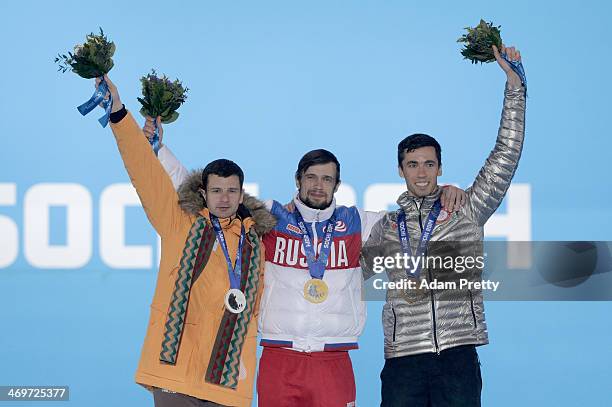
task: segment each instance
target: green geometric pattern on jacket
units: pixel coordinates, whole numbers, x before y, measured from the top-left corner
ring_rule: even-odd
[[[175,284],[167,315],[160,354],[160,361],[175,365],[182,335],[194,275],[198,275],[205,266],[212,251],[215,236],[205,218],[200,216],[193,223],[186,239]],[[197,263],[198,267],[194,267]]]
[[[243,259],[242,270],[249,270],[242,274],[241,288],[246,298],[246,305],[244,311],[239,314],[233,314],[226,310],[220,324],[211,355],[206,375],[207,382],[234,389],[237,387],[240,367],[240,361],[242,349],[246,336],[249,324],[253,315],[259,284],[259,267],[261,254],[260,239],[252,228],[248,234],[247,243],[243,250]]]

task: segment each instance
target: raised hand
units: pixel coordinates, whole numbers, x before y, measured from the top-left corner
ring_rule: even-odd
[[[155,123],[152,117],[148,116],[146,118],[145,124],[143,127],[143,131],[145,135],[150,142],[154,135],[155,129]],[[158,132],[159,142],[159,148],[163,147],[163,136],[164,132],[161,121],[161,117],[159,115],[156,119]]]
[[[113,99],[113,104],[111,110],[113,113],[119,110],[123,107],[117,88],[114,84],[109,78],[108,75],[104,75],[104,79],[108,86],[109,90],[105,96],[104,100],[108,100],[111,94]],[[97,90],[101,82],[101,78],[95,78],[95,86]],[[102,104],[99,105],[102,106]]]
[[[522,83],[520,78],[513,70],[507,62],[502,58],[500,53],[506,53],[506,57],[511,61],[521,61],[520,51],[514,47],[505,47],[503,43],[499,51],[495,45],[492,46],[495,58],[497,62],[501,68],[506,74],[508,83],[513,87],[520,87]]]

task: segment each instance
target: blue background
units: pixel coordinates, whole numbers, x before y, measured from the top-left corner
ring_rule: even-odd
[[[154,285],[155,270],[118,270],[108,268],[100,259],[98,245],[98,204],[100,192],[110,183],[129,182],[109,130],[98,126],[99,109],[83,119],[74,108],[89,97],[94,85],[74,75],[57,73],[52,60],[101,26],[117,46],[111,76],[128,108],[138,110],[139,78],[152,68],[182,80],[192,90],[177,122],[166,127],[166,141],[187,167],[196,167],[222,155],[241,163],[249,182],[259,183],[261,197],[288,200],[294,191],[293,172],[303,152],[322,146],[336,153],[342,164],[343,179],[355,188],[360,206],[365,188],[372,183],[398,182],[395,155],[396,143],[407,134],[421,131],[436,136],[443,146],[444,175],[440,181],[469,186],[494,142],[501,108],[504,73],[494,64],[474,66],[461,58],[456,40],[465,26],[476,24],[481,17],[501,25],[504,40],[520,47],[530,83],[525,150],[514,182],[531,184],[532,240],[611,240],[609,151],[612,146],[608,124],[611,56],[610,5],[603,1],[526,1],[502,2],[319,1],[303,2],[102,2],[4,2],[0,5],[2,50],[0,70],[1,112],[0,182],[17,184],[17,205],[0,207],[0,214],[15,220],[21,241],[17,261],[0,271],[0,385],[70,385],[73,406],[152,405],[151,395],[133,382]],[[609,302],[491,302],[486,305],[491,344],[479,349],[484,377],[483,404],[498,406],[599,406],[610,405],[612,306]],[[46,183],[78,183],[89,189],[94,201],[93,256],[87,266],[74,270],[35,269],[23,255],[23,195],[33,184]],[[352,353],[357,383],[357,406],[378,406],[382,363],[381,302],[368,303],[369,319],[358,350]],[[140,209],[128,209],[127,243],[155,245],[155,237]],[[62,244],[65,233],[62,209],[52,213],[52,243]]]

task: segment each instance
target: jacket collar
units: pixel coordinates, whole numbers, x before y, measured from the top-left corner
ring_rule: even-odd
[[[331,203],[327,208],[323,209],[314,209],[309,207],[305,204],[299,199],[299,193],[296,193],[293,200],[297,210],[299,211],[305,222],[316,222],[325,221],[329,219],[335,211],[336,207],[336,201],[334,197]]]
[[[247,232],[255,223],[252,217],[248,214],[244,217],[245,213],[239,209],[239,210],[234,216],[227,218],[218,218],[220,226],[224,232],[232,232],[239,236],[241,233],[241,228],[243,224]],[[206,218],[207,220],[211,220],[209,211],[206,207],[200,210],[199,214]]]
[[[441,196],[442,190],[441,186],[437,186],[435,190],[429,195],[422,197],[417,197],[412,195],[410,191],[406,191],[400,195],[397,200],[397,204],[405,211],[416,210],[427,210],[431,208],[437,199]]]
[[[203,186],[201,180],[202,169],[191,171],[191,172],[177,190],[179,201],[179,205],[184,212],[192,216],[202,215],[209,219],[205,201],[199,191]],[[273,229],[276,223],[276,219],[266,208],[264,203],[253,197],[245,193],[243,203],[238,209],[237,216],[245,223],[245,227],[248,231],[251,224],[253,225],[258,235],[262,235]],[[252,223],[247,224],[246,219],[251,219]]]

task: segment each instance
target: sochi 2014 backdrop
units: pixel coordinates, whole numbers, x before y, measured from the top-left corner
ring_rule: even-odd
[[[325,147],[335,153],[341,162],[342,185],[337,201],[374,210],[392,209],[404,186],[397,173],[396,144],[409,133],[422,132],[435,136],[442,144],[443,183],[468,188],[494,144],[500,118],[505,76],[497,64],[472,65],[461,57],[456,39],[482,18],[499,26],[505,43],[520,48],[528,80],[526,139],[519,167],[503,204],[486,225],[486,239],[516,241],[609,241],[612,235],[610,176],[610,32],[608,26],[611,9],[606,1],[470,1],[458,2],[374,1],[248,2],[74,1],[27,1],[1,3],[0,138],[0,386],[70,386],[70,406],[152,406],[151,395],[133,381],[146,326],[159,258],[157,239],[128,180],[110,129],[98,125],[101,108],[82,118],[75,107],[90,97],[94,81],[59,72],[52,60],[101,27],[117,46],[111,75],[129,111],[139,111],[140,77],[153,69],[181,80],[190,90],[177,122],[165,126],[164,141],[188,168],[198,168],[215,158],[228,157],[243,166],[249,189],[260,197],[289,201],[296,190],[293,175],[299,158],[308,150]],[[491,343],[479,349],[483,375],[483,404],[489,406],[603,406],[610,402],[612,303],[604,301],[517,301],[488,301],[485,309]],[[368,301],[368,321],[357,351],[351,351],[357,385],[357,405],[370,407],[380,404],[380,371],[384,362],[380,301]]]

